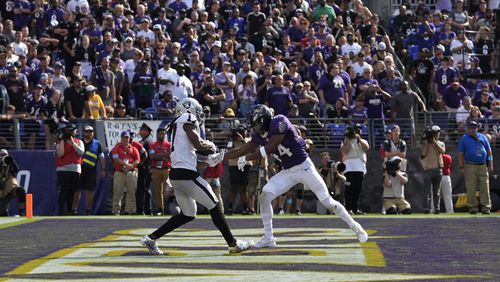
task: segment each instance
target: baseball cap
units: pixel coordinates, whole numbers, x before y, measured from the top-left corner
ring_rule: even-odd
[[[386,50],[386,44],[384,42],[380,42],[377,46],[377,50]]]
[[[155,24],[153,27],[153,29],[161,29],[161,25],[159,24]]]
[[[145,123],[143,123],[140,128],[140,130],[146,130],[151,132],[153,130]]]
[[[84,127],[84,131],[88,131],[89,130],[93,131],[94,129],[91,125],[87,125]]]
[[[222,65],[229,65],[230,67],[231,63],[227,61],[226,61],[222,63],[224,64]]]
[[[225,116],[230,117],[235,117],[235,114],[232,108],[227,108],[224,113]]]
[[[215,41],[214,45],[213,46],[221,48],[219,47],[222,47],[222,43],[219,41]]]
[[[211,72],[211,69],[207,67],[205,69],[204,67],[204,72]]]
[[[130,138],[130,133],[127,129],[125,132],[124,130],[121,134],[121,137],[126,137]]]
[[[5,149],[0,149],[0,155],[8,155],[8,151]]]
[[[437,132],[441,131],[440,127],[437,125],[432,125],[430,129],[432,130],[430,131]]]
[[[87,85],[85,89],[86,91],[87,92],[92,92],[97,90],[97,88],[92,85],[88,85],[88,87]]]
[[[48,75],[47,73],[42,73],[40,77],[40,80],[47,80],[49,76]]]
[[[468,127],[478,127],[478,123],[476,121],[472,120],[468,123]]]
[[[436,46],[436,50],[437,49],[444,51],[445,51],[445,47],[441,44],[439,44]]]
[[[35,89],[43,89],[43,86],[40,84],[36,84]]]

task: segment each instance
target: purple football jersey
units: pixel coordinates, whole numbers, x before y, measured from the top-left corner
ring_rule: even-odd
[[[273,156],[281,161],[284,169],[288,169],[302,163],[307,159],[308,155],[305,149],[305,142],[303,138],[299,136],[295,128],[288,119],[288,118],[282,115],[276,115],[271,121],[268,135],[265,139],[256,133],[252,133],[252,141],[262,146],[266,145],[270,138],[276,134],[284,134],[285,136],[283,142],[278,147],[277,152],[273,153]]]

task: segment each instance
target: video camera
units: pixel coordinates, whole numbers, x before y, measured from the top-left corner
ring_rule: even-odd
[[[421,140],[429,142],[433,140],[438,132],[440,132],[440,127],[436,125],[431,125],[433,126],[427,126],[423,132]]]
[[[397,171],[399,171],[401,166],[401,158],[397,157],[395,157],[388,159],[385,163],[385,171],[390,175],[394,177],[396,176]]]
[[[347,137],[349,139],[354,139],[356,136],[356,134],[361,134],[361,125],[359,124],[355,124],[355,125],[347,127],[345,130],[344,138],[345,137]]]
[[[66,141],[70,139],[72,138],[70,137],[75,137],[75,131],[77,128],[75,124],[69,124],[57,130],[57,136],[58,140],[62,140]]]
[[[329,161],[328,162],[328,166],[332,168],[334,170],[340,173],[344,172],[346,168],[346,165],[342,162],[338,161],[336,162],[332,160],[331,160]]]

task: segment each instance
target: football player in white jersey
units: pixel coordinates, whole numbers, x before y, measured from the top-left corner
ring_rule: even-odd
[[[265,105],[255,105],[248,115],[248,123],[252,130],[252,141],[228,152],[221,151],[208,157],[209,166],[213,166],[224,159],[232,159],[240,157],[238,161],[238,167],[244,167],[247,161],[254,160],[272,154],[282,162],[283,168],[279,173],[272,177],[263,188],[260,198],[260,204],[261,216],[264,228],[264,236],[260,241],[252,245],[252,248],[272,248],[277,247],[273,232],[272,218],[273,214],[271,201],[285,192],[298,183],[302,183],[313,192],[324,206],[342,219],[356,234],[360,243],[368,241],[368,235],[360,224],[353,219],[342,204],[332,198],[325,183],[314,166],[305,149],[305,140],[298,135],[296,129],[285,116],[281,115],[274,116],[273,112]]]
[[[147,247],[152,254],[159,255],[163,254],[156,242],[159,238],[196,218],[197,208],[196,202],[200,203],[209,210],[213,222],[222,234],[229,247],[229,252],[241,252],[247,250],[251,244],[234,238],[228,226],[225,218],[220,210],[218,201],[210,186],[197,172],[197,154],[207,155],[215,152],[216,148],[212,142],[202,140],[199,135],[200,129],[200,122],[202,122],[202,107],[194,98],[185,98],[179,102],[176,108],[177,116],[171,121],[167,127],[167,131],[171,144],[171,160],[172,168],[170,172],[169,178],[173,187],[176,198],[181,210],[180,214],[171,217],[168,221],[155,231],[149,235],[145,235],[141,240],[141,244]]]

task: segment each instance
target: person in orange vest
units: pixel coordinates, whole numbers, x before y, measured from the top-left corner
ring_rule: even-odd
[[[170,150],[171,146],[170,142],[165,140],[166,128],[157,128],[157,141],[152,144],[149,150],[149,154],[151,161],[151,167],[152,171],[151,173],[153,189],[153,198],[155,202],[156,206],[155,211],[157,215],[163,214],[164,210],[164,191],[169,174],[170,169],[171,165],[170,156]]]
[[[56,166],[58,186],[58,193],[59,215],[66,215],[71,211],[73,198],[75,192],[79,187],[81,171],[82,157],[84,153],[84,145],[82,141],[76,138],[77,129],[75,124],[68,124],[58,132],[58,141],[56,147]]]
[[[136,147],[132,146],[130,140],[130,131],[123,131],[121,134],[121,141],[112,150],[110,154],[114,164],[115,172],[113,176],[113,205],[112,212],[116,215],[120,215],[123,193],[126,192],[127,194],[126,198],[125,213],[130,214],[135,214],[136,210],[135,194],[137,185],[137,168],[140,162],[140,157],[139,152]]]

